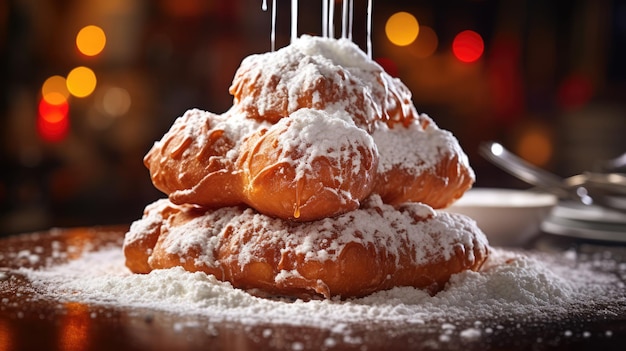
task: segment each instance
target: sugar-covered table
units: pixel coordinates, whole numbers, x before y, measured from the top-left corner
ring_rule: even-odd
[[[549,320],[521,319],[448,321],[444,320],[403,326],[380,323],[357,323],[348,327],[322,328],[273,323],[217,322],[206,316],[187,313],[174,313],[157,309],[62,301],[49,296],[18,270],[25,267],[36,269],[64,264],[85,253],[106,247],[111,248],[121,247],[126,227],[114,227],[65,229],[13,236],[0,240],[0,350],[197,350],[257,350],[274,349],[297,350],[385,350],[392,349],[415,350],[460,349],[467,350],[622,349],[626,343],[626,305],[623,299],[597,306],[597,310],[583,313],[573,311],[564,318]],[[622,279],[626,278],[626,246],[574,241],[543,235],[534,244],[534,249],[550,254],[570,250],[578,260],[594,261],[600,272],[612,271]]]

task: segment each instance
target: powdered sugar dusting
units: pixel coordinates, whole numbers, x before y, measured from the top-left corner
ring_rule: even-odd
[[[322,110],[300,109],[292,114],[289,119],[283,119],[274,126],[281,129],[286,125],[285,131],[278,136],[279,145],[283,146],[282,157],[277,161],[296,164],[296,179],[302,178],[315,159],[319,157],[323,157],[338,165],[352,165],[351,173],[355,175],[359,173],[362,167],[361,153],[357,152],[358,148],[362,148],[372,155],[372,158],[378,158],[377,146],[371,136],[363,130],[357,127],[345,112],[329,114]],[[296,160],[292,159],[294,154],[301,156]],[[348,180],[338,179],[339,183]]]
[[[372,135],[379,150],[380,155],[379,172],[386,172],[396,167],[409,170],[412,174],[418,174],[426,170],[433,169],[444,156],[460,155],[459,163],[465,167],[471,172],[470,176],[475,177],[469,165],[469,160],[462,150],[456,138],[449,132],[438,128],[434,121],[425,114],[421,114],[420,119],[428,122],[426,128],[422,129],[421,125],[415,122],[405,128],[399,126],[391,129],[381,124]]]
[[[234,143],[233,147],[230,150],[225,156],[231,161],[235,161],[238,156],[241,142],[249,135],[260,128],[270,126],[267,122],[259,121],[247,118],[240,114],[228,112],[218,115],[198,109],[189,109],[182,116],[177,118],[170,129],[164,136],[161,141],[157,141],[156,144],[162,143],[170,139],[174,134],[182,132],[184,136],[183,140],[193,143],[193,147],[185,147],[185,153],[196,152],[201,149],[207,142],[208,135],[207,130],[209,128],[215,131],[224,131],[226,138]],[[169,157],[169,155],[163,155],[163,157]]]
[[[327,218],[313,222],[287,224],[282,220],[270,217],[248,209],[243,210],[237,206],[212,210],[185,223],[172,225],[157,216],[163,207],[174,206],[166,199],[159,200],[147,208],[146,215],[135,223],[126,239],[125,244],[141,239],[141,234],[133,231],[151,225],[155,221],[162,220],[164,227],[160,230],[168,232],[164,246],[168,252],[184,256],[192,248],[203,255],[197,259],[208,266],[218,266],[212,253],[217,251],[226,236],[242,239],[235,240],[242,245],[237,260],[242,266],[262,257],[264,253],[257,253],[258,247],[263,247],[259,241],[277,243],[286,250],[305,255],[305,259],[318,261],[337,260],[345,247],[352,243],[381,250],[397,258],[410,254],[412,264],[419,265],[451,259],[461,245],[470,254],[475,247],[487,247],[487,241],[482,233],[476,231],[474,222],[467,217],[445,212],[436,212],[426,205],[415,203],[408,203],[398,210],[389,205],[383,204],[379,196],[371,196],[362,208],[334,218]],[[255,233],[254,238],[246,239],[249,233]],[[468,255],[468,260],[473,261],[474,257]]]
[[[320,81],[325,80],[331,85],[340,87],[345,85],[346,75],[338,72],[348,72],[355,73],[354,78],[360,80],[362,87],[379,85],[373,79],[374,75],[365,75],[359,72],[369,71],[382,72],[381,67],[363,55],[362,51],[353,43],[344,39],[337,40],[304,35],[290,45],[275,52],[266,53],[248,56],[242,62],[231,88],[231,92],[237,92],[238,75],[249,72],[255,72],[250,74],[254,79],[258,79],[262,75],[275,79],[271,86],[250,82],[252,84],[258,84],[257,88],[263,90],[258,96],[244,95],[241,101],[235,99],[235,105],[245,108],[252,107],[262,116],[269,111],[282,109],[283,104],[287,103],[287,111],[291,113],[296,111],[299,105],[298,100],[305,90],[315,87]],[[348,110],[348,106],[355,103],[358,94],[347,94],[340,99],[335,99],[333,110]],[[324,102],[319,95],[313,95],[313,106],[319,106]],[[282,92],[286,98],[286,102],[275,98],[275,92]],[[374,110],[370,110],[370,120],[373,117]]]
[[[327,38],[303,35],[300,39],[295,41],[292,46],[308,56],[322,56],[328,58],[333,64],[342,66],[348,68],[357,68],[361,70],[379,70],[380,66],[372,60],[350,40],[343,38],[336,40],[328,40]]]
[[[100,251],[88,253],[69,263],[40,270],[22,268],[16,271],[26,275],[37,289],[62,301],[76,301],[98,304],[148,308],[182,314],[204,315],[216,321],[225,320],[251,324],[264,323],[311,326],[346,331],[351,323],[374,322],[379,323],[420,324],[443,320],[453,323],[457,321],[505,320],[511,318],[554,316],[565,316],[574,309],[582,309],[592,301],[600,302],[620,300],[624,305],[623,284],[617,276],[590,270],[589,266],[573,267],[567,257],[559,257],[559,264],[539,254],[529,253],[522,254],[496,248],[481,272],[467,271],[454,275],[445,289],[433,297],[421,290],[404,287],[378,292],[366,297],[344,301],[332,300],[290,301],[260,298],[200,272],[190,273],[179,267],[154,271],[145,275],[131,274],[124,266],[124,258],[119,248],[107,248]],[[479,338],[483,329],[470,328],[459,331],[462,337]],[[448,335],[446,331],[455,329],[455,324],[443,324],[441,337]],[[593,281],[587,282],[592,275]]]
[[[409,121],[417,115],[411,100],[411,93],[401,81],[388,75],[381,66],[369,58],[353,43],[346,39],[333,39],[304,35],[290,45],[275,52],[247,56],[242,62],[229,89],[234,97],[234,107],[239,110],[251,112],[261,118],[268,117],[272,119],[285,117],[302,107],[324,109],[329,112],[346,111],[355,117],[355,121],[361,127],[371,132],[375,127],[373,122],[377,120],[399,122]]]
[[[414,186],[421,176],[439,172],[444,183],[454,177],[443,175],[442,167],[455,168],[459,176],[457,194],[471,185],[474,175],[466,156],[451,132],[440,129],[426,114],[418,115],[411,100],[411,93],[400,80],[393,78],[349,40],[304,36],[279,51],[249,56],[243,60],[231,86],[234,102],[232,108],[220,116],[193,108],[176,120],[169,132],[154,146],[145,159],[156,187],[165,192],[175,203],[190,203],[208,206],[245,203],[262,212],[282,217],[300,217],[300,208],[321,208],[322,198],[335,201],[326,215],[335,215],[348,208],[353,209],[369,194],[378,192],[387,202],[397,201],[401,196],[385,186],[381,178],[392,179],[396,170]],[[259,192],[251,182],[266,186],[264,182],[287,174],[280,170],[287,163],[297,173],[285,180],[295,192],[293,204],[283,204],[291,213],[278,213],[252,196]],[[325,196],[300,198],[300,192],[310,194],[323,177]],[[413,186],[405,200],[426,201]],[[229,191],[223,196],[216,195],[222,182]],[[446,206],[450,200],[445,197],[436,207]],[[457,185],[452,179],[451,189]],[[264,138],[265,132],[273,138]],[[252,173],[247,166],[254,165]],[[308,201],[305,207],[300,200]]]

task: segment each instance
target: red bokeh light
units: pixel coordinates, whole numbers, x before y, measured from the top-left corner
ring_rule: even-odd
[[[566,110],[571,110],[579,108],[587,104],[592,99],[594,92],[593,84],[589,78],[582,74],[572,74],[563,80],[558,88],[557,95],[557,100],[560,107]]]
[[[525,94],[523,77],[520,71],[521,61],[521,44],[517,37],[506,35],[499,35],[492,39],[489,55],[485,58],[487,63],[486,70],[493,110],[493,116],[499,122],[509,126],[516,124],[525,115]]]
[[[452,50],[455,57],[462,62],[469,63],[477,61],[482,55],[484,51],[484,43],[482,37],[476,32],[470,30],[466,30],[456,35],[452,44]]]
[[[380,57],[381,58],[376,58],[375,60],[389,75],[393,77],[397,77],[398,75],[398,67],[396,63],[391,59],[390,58]]]
[[[69,107],[67,101],[60,104],[51,104],[42,98],[39,103],[39,112],[37,120],[37,130],[41,139],[47,142],[59,142],[65,139],[69,131],[69,115],[68,117]]]

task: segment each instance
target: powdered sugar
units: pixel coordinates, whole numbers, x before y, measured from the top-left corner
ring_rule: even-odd
[[[417,115],[411,100],[411,94],[407,87],[398,79],[390,76],[374,61],[370,59],[353,43],[346,39],[333,39],[304,35],[290,45],[275,52],[247,56],[242,62],[229,89],[234,97],[234,106],[237,110],[249,112],[262,118],[276,119],[288,116],[300,108],[307,107],[326,110],[331,113],[337,111],[345,111],[352,115],[358,125],[370,132],[375,128],[374,121],[406,122]]]
[[[578,308],[584,310],[593,300],[597,304],[608,301],[626,304],[623,283],[613,275],[592,270],[587,267],[571,267],[572,262],[563,256],[549,259],[540,254],[528,253],[522,254],[496,249],[482,272],[465,272],[454,275],[445,289],[433,297],[419,289],[401,287],[379,292],[363,298],[344,301],[333,300],[289,301],[256,297],[203,273],[190,273],[179,267],[154,271],[146,275],[131,274],[124,266],[124,258],[119,248],[112,247],[86,254],[74,261],[40,270],[22,268],[9,274],[18,273],[26,275],[43,294],[65,301],[155,309],[180,314],[204,315],[215,321],[230,321],[251,324],[267,323],[309,326],[330,329],[336,332],[348,332],[352,323],[372,322],[377,323],[393,323],[405,325],[430,323],[443,320],[441,337],[445,339],[456,327],[455,323],[462,321],[502,321],[511,318],[537,318],[565,316]],[[491,331],[476,322],[474,327],[458,330],[461,337],[473,339]],[[596,278],[590,283],[585,280],[591,276]]]
[[[456,138],[448,131],[439,129],[433,120],[425,114],[421,114],[420,119],[427,122],[427,126],[424,130],[416,121],[405,128],[398,126],[392,129],[381,123],[372,135],[380,152],[379,172],[383,173],[395,168],[405,169],[415,175],[434,168],[443,156],[459,155],[458,162],[471,172],[470,176],[474,177],[467,157],[462,150]]]
[[[153,225],[154,221],[163,223],[160,231],[168,233],[163,244],[167,252],[183,257],[191,250],[202,254],[196,260],[198,266],[205,264],[214,267],[218,265],[213,253],[218,251],[220,246],[236,242],[239,248],[236,260],[241,266],[256,261],[264,261],[265,253],[259,251],[259,247],[265,247],[270,243],[285,250],[304,255],[305,260],[325,261],[338,259],[344,248],[351,243],[374,248],[382,255],[390,255],[398,259],[403,256],[409,257],[412,265],[423,265],[433,262],[447,261],[454,256],[460,247],[466,252],[468,262],[474,262],[473,250],[481,250],[488,246],[483,234],[477,231],[472,221],[466,217],[444,212],[436,212],[426,205],[412,202],[397,210],[393,207],[382,203],[380,197],[375,195],[369,198],[363,208],[332,218],[327,218],[312,222],[286,224],[285,221],[260,214],[250,209],[231,207],[212,210],[187,222],[171,225],[158,214],[167,211],[166,207],[176,207],[166,199],[162,199],[148,206],[144,218],[134,223],[125,241],[126,245],[142,239],[141,235],[152,231],[135,232]]]
[[[282,113],[281,117],[294,117],[303,100],[311,99],[310,107],[321,110],[330,115],[339,113],[348,114],[358,126],[372,135],[379,152],[378,170],[381,174],[398,167],[415,176],[432,169],[444,158],[459,157],[458,162],[470,172],[469,177],[474,177],[467,158],[455,137],[449,132],[441,129],[425,114],[418,115],[411,101],[411,93],[401,81],[391,77],[375,62],[370,59],[353,43],[346,39],[332,39],[304,35],[289,46],[275,52],[249,56],[242,63],[231,88],[235,96],[233,111],[254,110],[262,117],[267,113]],[[251,91],[246,94],[237,94],[244,86]],[[311,149],[324,148],[313,143]],[[302,141],[299,137],[293,141]]]
[[[298,50],[307,55],[312,56],[320,56],[328,58],[333,64],[342,66],[348,68],[357,68],[361,70],[379,70],[380,66],[372,60],[350,40],[344,38],[335,40],[330,40],[327,38],[303,35],[301,38],[292,43],[293,48]]]
[[[210,134],[207,130],[219,131],[223,131],[226,139],[234,143],[229,152],[225,155],[228,160],[235,161],[239,154],[240,143],[249,135],[260,128],[269,126],[268,122],[258,121],[253,119],[247,118],[243,115],[229,111],[221,115],[217,115],[209,112],[198,109],[189,109],[182,116],[177,118],[170,129],[163,137],[161,141],[157,141],[156,144],[160,144],[172,139],[175,134],[182,133],[181,148],[187,153],[197,153],[208,142],[207,139]],[[171,155],[165,154],[161,157],[171,157]]]
[[[285,128],[285,132],[281,133],[278,138],[279,144],[283,147],[282,154],[278,161],[296,164],[296,180],[303,177],[309,171],[314,160],[319,157],[324,157],[337,166],[352,164],[352,169],[348,172],[356,176],[364,166],[361,153],[357,150],[361,148],[371,155],[370,158],[378,158],[377,148],[371,136],[363,130],[357,127],[345,112],[340,112],[329,114],[322,110],[305,109],[294,112],[289,119],[283,119],[276,124],[274,128]],[[340,184],[350,179],[335,179]],[[292,159],[294,154],[299,156],[297,160]]]
[[[425,201],[417,189],[422,175],[440,172],[438,186],[442,186],[457,173],[461,174],[458,192],[469,186],[474,176],[466,157],[452,133],[439,129],[426,114],[418,115],[411,101],[411,93],[401,81],[390,76],[349,40],[305,36],[279,51],[249,56],[243,60],[230,88],[235,98],[232,108],[220,115],[194,109],[187,111],[149,152],[145,159],[155,185],[177,203],[189,203],[211,207],[245,203],[264,213],[284,218],[317,219],[323,216],[332,216],[357,207],[366,196],[376,192],[389,202],[414,201]],[[273,206],[256,197],[269,185],[280,185],[283,190],[280,205]],[[407,178],[406,198],[395,192],[398,186],[386,188],[384,184],[398,173]],[[457,167],[456,173],[442,169]],[[322,179],[323,190],[316,188]],[[447,200],[435,206],[446,206]],[[458,186],[453,180],[450,187]]]
[[[375,62],[367,59],[356,45],[349,41],[315,37],[305,35],[279,51],[248,56],[242,62],[230,89],[235,96],[235,105],[245,109],[251,108],[262,116],[271,111],[284,109],[289,114],[299,109],[299,98],[309,92],[313,93],[311,107],[320,107],[331,101],[334,105],[325,106],[327,110],[347,110],[356,102],[356,98],[363,95],[363,87],[378,85],[371,77],[358,73],[367,70],[381,72],[382,70]],[[246,94],[238,101],[237,94],[241,84],[249,84],[260,90],[259,94]],[[346,85],[348,79],[346,75],[351,68],[357,74],[354,78],[360,80],[361,91],[352,91],[352,84]],[[341,92],[330,92],[340,95],[332,96],[330,101],[323,101],[320,93],[325,93],[321,90],[333,87],[341,87]],[[253,81],[239,81],[240,75],[249,75]],[[267,76],[268,83],[259,81]],[[319,86],[324,80],[329,83]],[[278,93],[281,99],[275,98]]]

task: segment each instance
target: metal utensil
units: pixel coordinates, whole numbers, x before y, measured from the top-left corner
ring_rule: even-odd
[[[583,186],[596,188],[596,189],[605,191],[609,194],[626,196],[626,174],[616,173],[603,173],[585,172],[585,173],[564,179],[564,183],[569,187]]]
[[[626,153],[612,159],[599,161],[596,165],[596,170],[600,172],[618,173],[622,173],[626,172]]]
[[[531,164],[505,149],[502,145],[496,142],[485,142],[479,146],[479,153],[489,161],[514,176],[544,191],[557,195],[559,198],[573,200],[586,205],[597,205],[616,210],[626,212],[626,206],[621,204],[625,201],[618,197],[626,195],[626,175],[615,173],[604,174],[600,173],[586,173],[565,179]]]

